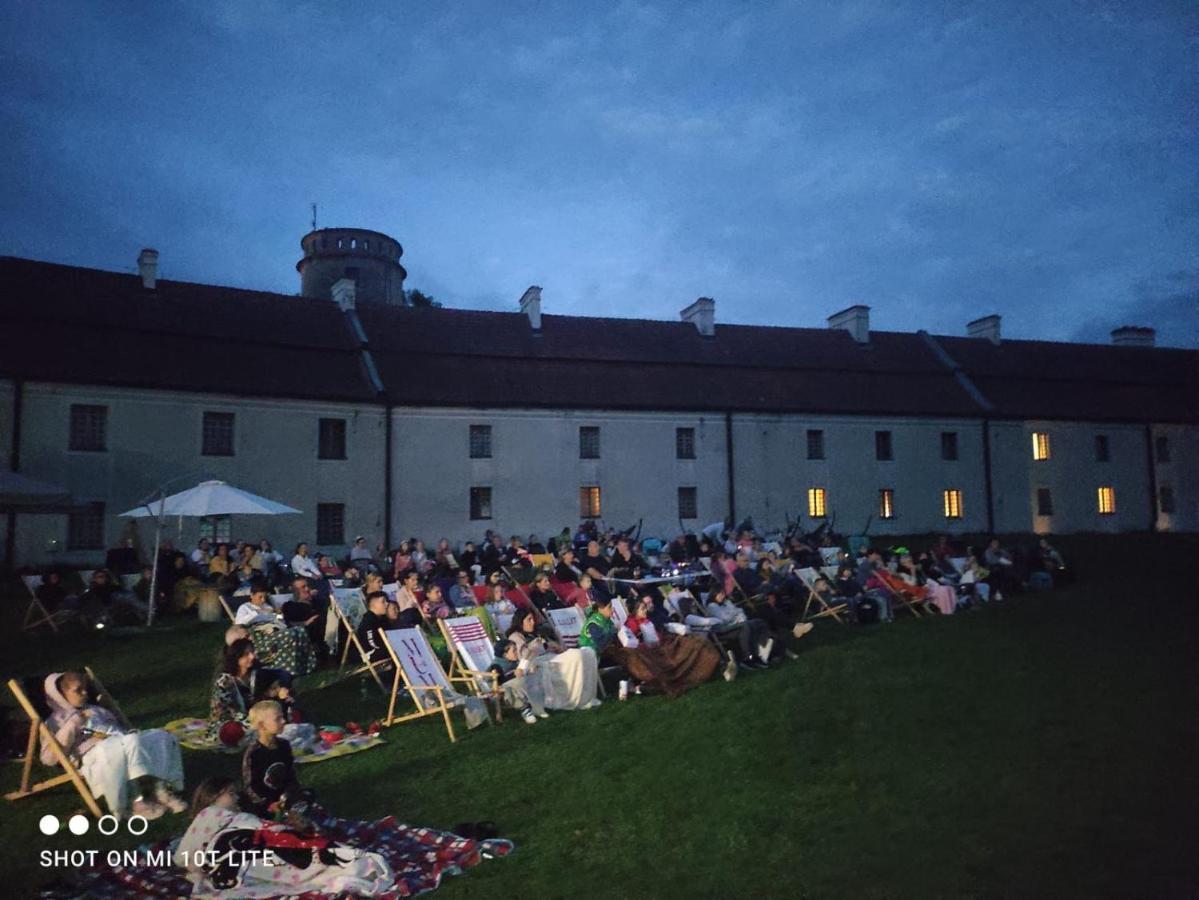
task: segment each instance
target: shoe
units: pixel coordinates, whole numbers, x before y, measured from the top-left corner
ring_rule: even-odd
[[[166,808],[155,801],[142,799],[139,798],[133,802],[131,809],[133,815],[141,816],[148,821],[157,819],[163,816],[166,812]]]
[[[798,659],[798,655],[793,651],[789,649],[785,649],[785,654],[786,658],[792,660]]]
[[[734,681],[739,671],[736,661],[730,652],[729,656],[729,660],[724,667],[723,676],[727,683]]]
[[[380,720],[376,720],[369,724],[367,731],[367,735],[378,735],[382,729],[382,724]]]
[[[537,724],[537,717],[531,709],[527,708],[521,711],[521,717],[524,722],[529,725]]]
[[[792,632],[794,637],[797,639],[801,638],[813,630],[814,626],[811,622],[802,622],[795,625]]]
[[[589,709],[598,707],[602,705],[602,701],[598,698],[596,698],[583,705],[582,709]]]
[[[345,723],[345,728],[346,732],[352,735],[360,735],[364,733],[364,730],[359,723],[353,721]]]
[[[177,814],[185,812],[188,808],[188,804],[177,794],[173,791],[163,782],[159,782],[156,786],[154,798],[157,803],[164,807],[172,813]]]
[[[764,665],[768,664],[774,647],[774,639],[769,637],[759,652],[759,656],[760,660]]]
[[[993,599],[998,602],[999,601],[1003,601],[1004,598],[1001,592],[996,591],[993,595]]]
[[[542,712],[537,714],[538,718],[542,719],[546,719],[550,718],[549,712]]]

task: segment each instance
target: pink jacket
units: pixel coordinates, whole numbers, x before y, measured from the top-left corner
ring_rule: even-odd
[[[120,732],[123,728],[114,713],[104,707],[93,704],[89,704],[81,710],[70,705],[62,695],[56,684],[62,673],[54,673],[47,676],[44,683],[44,691],[47,702],[51,709],[51,714],[46,724],[67,753],[77,759],[81,757],[104,737],[88,733],[87,728],[100,728]],[[44,765],[56,765],[58,761],[47,744],[43,742],[40,751],[40,759]]]

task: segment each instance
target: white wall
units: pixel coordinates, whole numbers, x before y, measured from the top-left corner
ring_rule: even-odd
[[[1170,448],[1170,462],[1164,463],[1155,461],[1156,480],[1158,485],[1170,485],[1174,491],[1176,510],[1173,514],[1158,512],[1157,525],[1160,530],[1183,531],[1199,531],[1199,429],[1182,426],[1155,425],[1153,429],[1154,437],[1167,436]]]

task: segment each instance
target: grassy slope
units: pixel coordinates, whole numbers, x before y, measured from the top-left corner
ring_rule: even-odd
[[[1195,537],[1062,539],[1087,576],[1071,590],[1026,596],[974,613],[860,629],[821,625],[797,661],[728,684],[713,682],[673,703],[653,697],[555,717],[532,728],[514,721],[468,734],[453,747],[435,722],[397,726],[385,748],[301,770],[304,778],[338,814],[367,817],[396,813],[408,821],[445,827],[466,819],[494,819],[518,844],[517,854],[448,882],[439,894],[448,897],[612,895],[617,896],[1193,896],[1199,888],[1196,842],[1197,616],[1184,565],[1199,548]],[[222,628],[186,622],[155,638],[23,638],[7,630],[2,665],[5,676],[91,662],[139,725],[158,724],[178,714],[203,714],[213,651]],[[21,896],[48,874],[35,867],[38,849],[113,846],[96,838],[42,837],[35,829],[40,814],[69,814],[79,805],[65,789],[0,807],[0,866]],[[309,709],[319,721],[367,720],[382,710],[377,695],[364,705],[353,682],[303,693]],[[208,774],[234,771],[237,759],[184,752],[189,787]],[[1147,576],[1130,576],[1131,565],[1100,570],[1128,541]],[[18,766],[7,763],[0,773],[5,791],[16,782]],[[176,817],[156,824],[151,836],[182,827]]]

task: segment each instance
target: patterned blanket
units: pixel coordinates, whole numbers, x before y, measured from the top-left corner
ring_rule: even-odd
[[[395,875],[394,891],[380,896],[387,898],[405,898],[436,889],[444,876],[458,874],[486,859],[507,856],[515,849],[511,841],[501,840],[474,841],[446,832],[398,823],[392,816],[376,822],[328,818],[320,823],[322,832],[335,839],[385,856]],[[191,895],[191,885],[179,867],[157,866],[101,867],[81,870],[73,883],[54,885],[43,890],[39,896],[58,899],[77,898],[179,897]],[[178,839],[142,847],[139,857],[173,852]],[[295,896],[295,900],[349,900],[350,895],[307,893]]]
[[[244,747],[224,745],[207,737],[208,720],[195,718],[184,718],[170,721],[162,727],[177,738],[181,747],[193,750],[238,754],[244,753]],[[297,764],[314,763],[355,753],[383,744],[384,740],[377,735],[347,735],[343,740],[333,743],[322,742],[312,749],[297,749],[294,757]]]

